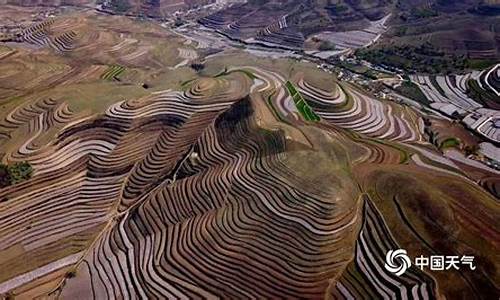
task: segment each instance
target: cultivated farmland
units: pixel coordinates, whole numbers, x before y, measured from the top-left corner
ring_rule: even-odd
[[[310,107],[302,96],[296,89],[293,84],[289,81],[287,81],[286,84],[287,89],[302,117],[307,121],[316,121],[316,122],[320,120],[319,116],[315,113],[313,109]]]
[[[282,58],[263,58],[235,49],[205,58],[195,44],[150,20],[114,16],[88,10],[76,14],[71,8],[67,13],[39,20],[19,29],[19,39],[0,48],[11,54],[0,58],[0,159],[16,177],[4,184],[5,167],[1,167],[0,210],[0,293],[2,298],[121,299],[177,299],[206,298],[304,299],[477,298],[480,290],[495,298],[499,293],[497,283],[500,277],[499,253],[499,172],[464,155],[460,145],[474,146],[477,140],[450,118],[380,98],[352,82],[343,81],[307,62]],[[474,255],[477,259],[475,271],[450,269],[445,273],[412,267],[399,277],[382,267],[388,250],[405,248],[412,257],[435,254]],[[453,79],[433,79],[418,77],[430,101],[469,106],[463,108],[483,112],[480,103],[454,89]],[[496,70],[483,80],[495,86]],[[204,67],[195,70],[187,65],[193,60]],[[276,26],[289,26],[287,17]],[[486,124],[480,128],[489,134]]]

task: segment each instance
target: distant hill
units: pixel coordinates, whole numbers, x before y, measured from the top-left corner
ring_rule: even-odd
[[[495,0],[271,0],[249,0],[244,3],[236,3],[207,16],[200,17],[200,23],[231,38],[249,42],[315,52],[343,53],[355,49],[364,48],[362,57],[375,62],[382,62],[400,68],[416,67],[418,71],[444,72],[467,68],[481,68],[500,60],[500,1]],[[91,6],[113,14],[142,15],[153,17],[169,17],[174,11],[211,3],[216,0],[46,0],[0,0],[0,4],[10,4],[26,6],[57,6],[64,5]]]
[[[449,60],[463,59],[468,60],[467,64],[474,65],[478,59],[480,65],[484,61],[494,61],[500,59],[500,1],[490,0],[407,0],[403,1],[375,0],[308,0],[304,1],[294,0],[275,0],[271,1],[251,0],[243,4],[237,4],[198,20],[201,24],[214,29],[232,38],[248,41],[276,44],[287,47],[301,49],[310,47],[341,50],[364,47],[377,40],[374,48],[382,46],[391,48],[396,47],[418,48],[423,45],[438,57],[449,55]],[[381,29],[380,20],[390,14],[390,19],[386,22],[387,28]],[[317,34],[324,32],[347,32],[344,34]],[[382,38],[378,40],[379,33],[384,33]]]
[[[153,17],[164,17],[177,10],[189,8],[194,6],[210,4],[216,1],[214,0],[110,0],[108,1],[101,1],[105,10],[116,13],[122,13],[136,15],[147,15]]]
[[[16,5],[21,6],[85,6],[92,5],[97,1],[85,0],[0,0],[0,4]]]
[[[483,68],[500,60],[500,1],[453,1],[435,0],[428,4],[418,3],[424,1],[401,1],[396,5],[394,15],[390,22],[389,29],[377,45],[368,50],[393,52],[392,58],[374,52],[374,56],[387,62],[401,66],[408,65],[416,66],[418,71],[443,72],[466,68]],[[401,52],[401,48],[414,54],[412,60],[407,60],[408,56]]]
[[[302,47],[305,40],[308,36],[322,31],[344,31],[369,27],[370,21],[379,20],[391,12],[391,1],[383,0],[351,1],[342,1],[314,0],[301,1],[295,0],[283,0],[269,1],[251,0],[244,4],[238,4],[201,19],[200,22],[208,27],[216,29],[234,38],[243,39],[254,38],[261,41],[281,44],[290,47]]]
[[[0,4],[5,4],[25,6],[61,6],[65,5],[78,6],[90,6],[99,8],[110,13],[133,15],[145,15],[153,17],[164,17],[177,10],[182,9],[189,8],[193,6],[207,4],[214,2],[216,0],[96,0],[25,0],[0,0]]]

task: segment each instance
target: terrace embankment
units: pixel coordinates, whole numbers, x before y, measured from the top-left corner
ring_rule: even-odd
[[[437,296],[479,298],[479,290],[498,296],[498,219],[498,201],[467,174],[485,171],[472,164],[465,168],[444,155],[424,138],[422,113],[410,107],[374,98],[355,85],[339,82],[309,64],[287,60],[260,59],[239,53],[206,60],[204,69],[196,72],[180,64],[179,48],[195,50],[165,30],[148,23],[91,15],[75,19],[77,27],[64,17],[30,27],[27,36],[48,42],[36,49],[20,48],[0,61],[2,83],[0,120],[0,144],[3,163],[29,162],[33,168],[33,177],[0,190],[0,293],[21,298],[51,297],[74,298],[323,298],[327,297],[410,298],[416,290],[422,298]],[[424,272],[413,268],[402,278],[385,272],[382,266],[386,249],[407,248],[410,255],[431,254],[476,255],[476,272]],[[58,40],[72,47],[53,47],[55,36],[74,31]],[[154,43],[169,38],[165,48],[155,48]],[[92,24],[106,28],[103,35]],[[101,46],[99,54],[87,54]]]
[[[3,251],[16,259],[3,262],[5,269],[2,291],[18,295],[59,295],[65,298],[79,296],[100,298],[197,296],[208,297],[297,297],[318,298],[328,294],[363,294],[368,288],[374,297],[385,294],[371,286],[389,277],[393,281],[382,290],[401,296],[416,286],[422,286],[421,295],[457,295],[454,286],[463,285],[462,293],[475,296],[479,287],[492,288],[498,274],[478,265],[478,269],[489,273],[487,278],[453,272],[449,277],[412,269],[412,276],[402,280],[381,271],[376,265],[384,260],[384,249],[375,250],[373,239],[379,240],[387,248],[404,247],[412,254],[432,252],[474,253],[484,261],[493,261],[498,238],[494,215],[499,212],[495,200],[456,169],[445,164],[421,148],[425,143],[404,134],[385,135],[365,130],[362,122],[371,118],[367,105],[381,105],[379,112],[395,114],[385,118],[394,122],[395,130],[412,130],[415,113],[377,101],[349,86],[339,86],[329,91],[316,87],[301,76],[295,85],[323,119],[309,122],[292,113],[279,115],[274,106],[286,89],[284,76],[261,68],[246,67],[231,69],[214,77],[201,77],[184,84],[183,91],[163,91],[113,104],[104,113],[85,118],[75,116],[66,118],[56,102],[45,102],[24,112],[12,112],[7,123],[26,122],[50,111],[60,111],[61,116],[52,121],[45,119],[32,132],[43,132],[58,122],[65,125],[57,128],[52,141],[26,142],[23,147],[7,153],[7,160],[32,162],[35,172],[32,179],[3,191],[2,213],[10,221],[3,223]],[[31,272],[48,285],[33,287],[23,275]],[[369,275],[373,279],[350,286],[349,277]],[[34,256],[39,257],[35,263],[28,265],[16,263]],[[293,112],[293,100],[289,99],[284,112]],[[432,172],[435,182],[427,179]],[[26,211],[34,212],[26,219]]]

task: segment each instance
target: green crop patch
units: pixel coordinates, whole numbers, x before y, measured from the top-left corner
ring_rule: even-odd
[[[439,149],[444,150],[442,149],[453,148],[457,148],[461,145],[460,141],[456,138],[450,137],[452,138],[447,138],[446,140],[442,141],[439,147]]]
[[[112,67],[111,65],[101,77],[102,79],[109,80],[119,80],[119,77],[125,70],[124,66],[114,65]]]
[[[303,97],[297,90],[293,84],[289,81],[288,80],[285,84],[285,85],[297,108],[302,117],[307,121],[317,122],[321,120],[320,118],[314,111],[307,103]]]

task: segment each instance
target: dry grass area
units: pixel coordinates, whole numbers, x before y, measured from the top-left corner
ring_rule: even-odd
[[[7,6],[0,14],[11,15],[0,21],[0,25],[10,24],[9,19],[25,20],[16,32],[22,36],[15,41],[0,46],[0,104],[2,108],[0,115],[3,118],[8,111],[22,104],[46,98],[69,102],[71,110],[76,113],[82,110],[93,113],[100,112],[111,103],[133,97],[140,97],[151,92],[180,84],[193,74],[188,68],[178,69],[174,72],[171,68],[183,60],[178,54],[178,46],[183,44],[183,39],[167,31],[155,24],[137,21],[124,17],[117,16],[97,15],[92,12],[75,12],[47,18],[30,24],[30,20],[36,12],[36,8],[15,8]],[[116,65],[121,66],[124,72],[110,80],[102,80],[109,68]],[[150,90],[141,87],[145,82]]]

